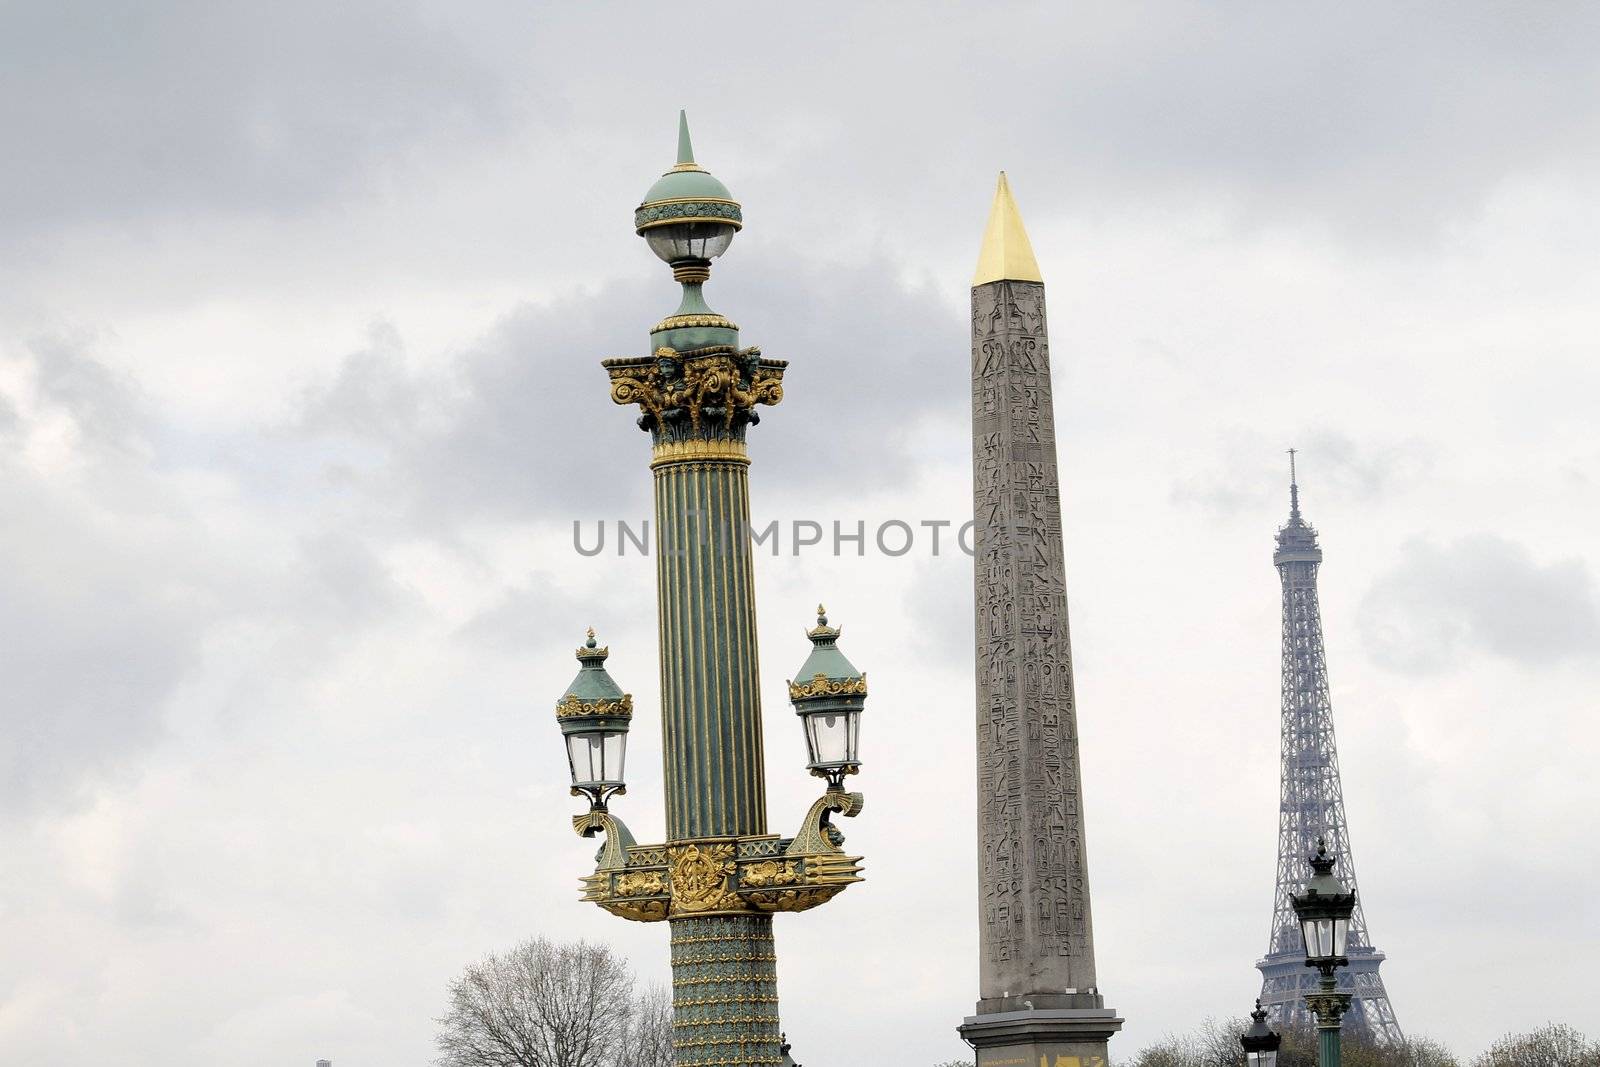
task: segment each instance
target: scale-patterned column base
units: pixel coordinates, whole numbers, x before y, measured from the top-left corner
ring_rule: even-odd
[[[775,949],[771,918],[763,915],[672,918],[671,950],[674,1003],[674,1048],[677,1067],[751,1067],[781,1064]]]

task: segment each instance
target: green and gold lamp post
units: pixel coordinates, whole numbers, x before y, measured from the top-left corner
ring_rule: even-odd
[[[635,213],[634,226],[682,287],[680,306],[651,330],[649,355],[604,360],[614,403],[639,407],[638,425],[650,435],[654,494],[666,833],[664,843],[638,845],[607,803],[624,791],[623,762],[632,701],[604,672],[605,653],[592,638],[578,652],[581,670],[556,709],[572,767],[574,794],[588,796],[591,809],[573,819],[582,836],[605,835],[594,872],[583,879],[585,899],[624,919],[670,923],[674,1003],[674,1047],[677,1067],[747,1067],[783,1063],[772,922],[775,912],[810,910],[860,880],[860,857],[846,855],[833,814],[858,815],[863,797],[843,790],[843,778],[859,769],[856,747],[866,682],[837,648],[839,632],[822,617],[808,633],[814,648],[789,692],[805,728],[810,770],[828,781],[792,839],[768,832],[749,517],[747,429],[759,421],[756,407],[780,402],[785,363],[739,345],[738,327],[706,305],[702,290],[712,265],[743,225],[742,211],[725,186],[695,161],[686,122],[680,117],[678,162],[651,187]]]
[[[1335,969],[1349,963],[1346,955],[1350,921],[1355,905],[1355,893],[1334,874],[1335,858],[1328,855],[1323,841],[1319,839],[1317,854],[1308,859],[1314,873],[1302,894],[1291,896],[1291,903],[1300,924],[1307,966],[1314,967],[1320,972],[1319,989],[1305,996],[1308,1008],[1317,1020],[1319,1067],[1341,1067],[1341,1020],[1350,1007],[1352,994],[1336,991]]]

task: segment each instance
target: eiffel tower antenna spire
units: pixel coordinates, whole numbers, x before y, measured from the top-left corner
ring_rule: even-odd
[[[1298,489],[1295,457],[1298,450],[1294,447],[1286,450],[1289,456],[1291,471],[1291,482],[1290,486],[1291,498],[1291,521],[1301,521],[1298,496]]]

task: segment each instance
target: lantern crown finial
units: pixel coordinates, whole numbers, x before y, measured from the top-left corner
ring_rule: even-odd
[[[1325,838],[1319,837],[1317,853],[1307,859],[1313,871],[1313,877],[1306,883],[1304,896],[1308,899],[1317,898],[1342,900],[1347,897],[1353,901],[1355,895],[1334,872],[1337,857],[1328,853]]]
[[[816,644],[820,643],[822,639],[837,639],[841,631],[837,628],[830,626],[825,607],[819,602],[817,609],[817,618],[815,627],[806,631],[806,635]]]
[[[1277,1052],[1281,1044],[1281,1038],[1267,1023],[1268,1012],[1262,1007],[1261,1000],[1256,998],[1255,1009],[1251,1014],[1252,1024],[1246,1032],[1240,1036],[1240,1042],[1247,1056],[1247,1061],[1251,1066],[1275,1064]]]
[[[843,696],[858,699],[866,695],[865,675],[850,662],[837,646],[842,629],[830,624],[824,607],[819,602],[816,626],[804,632],[814,647],[790,684],[791,700],[801,702],[822,699],[833,701]]]
[[[590,626],[587,630],[585,644],[576,650],[576,656],[579,661],[587,669],[602,669],[601,665],[609,655],[609,648],[598,646],[595,629]]]
[[[1318,875],[1331,874],[1336,862],[1335,858],[1328,855],[1325,838],[1319,837],[1317,844],[1317,851],[1308,861]]]

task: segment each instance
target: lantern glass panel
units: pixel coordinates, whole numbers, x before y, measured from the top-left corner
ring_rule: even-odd
[[[1305,918],[1301,923],[1305,950],[1307,957],[1312,959],[1327,958],[1342,954],[1335,951],[1335,932],[1336,920],[1327,917]]]
[[[841,765],[854,762],[855,740],[858,712],[841,710],[811,713],[804,716],[807,741],[811,762],[818,765]]]
[[[1260,1051],[1251,1051],[1246,1054],[1247,1067],[1275,1067],[1277,1056],[1277,1050],[1264,1050]]]
[[[603,745],[603,769],[606,781],[619,782],[624,781],[624,767],[626,743],[626,734],[619,731],[605,734]]]
[[[580,787],[591,784],[598,780],[599,765],[601,761],[601,747],[597,735],[582,733],[568,734],[566,740],[573,784]]]
[[[643,231],[650,249],[663,261],[670,263],[688,259],[712,259],[722,255],[730,245],[736,230],[731,223],[695,221],[659,226]]]
[[[626,741],[626,735],[619,731],[591,731],[571,734],[566,737],[574,786],[581,788],[622,784]]]

